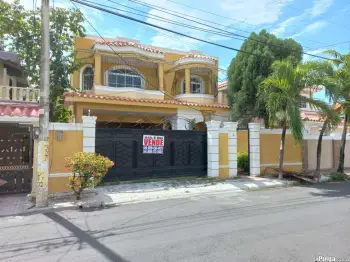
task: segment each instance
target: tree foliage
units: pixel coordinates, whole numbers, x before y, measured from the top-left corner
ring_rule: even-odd
[[[69,79],[69,75],[79,68],[80,65],[73,51],[73,45],[75,37],[83,37],[85,30],[82,24],[83,18],[80,12],[72,9],[56,8],[50,10],[50,113],[50,121],[66,122],[69,116],[69,111],[62,105],[63,101],[62,97],[64,92],[70,88]],[[19,58],[22,62],[25,73],[28,77],[32,86],[38,87],[40,79],[40,60],[41,38],[40,30],[41,24],[41,20],[40,9],[32,10],[26,10],[17,0],[12,3],[0,1],[0,39],[5,40],[7,49],[17,54]]]
[[[324,53],[333,56],[332,64],[336,69],[333,74],[327,77],[324,82],[327,86],[331,87],[335,90],[337,90],[337,98],[336,96],[334,102],[341,106],[339,107],[344,115],[344,120],[340,151],[340,156],[339,165],[337,171],[342,173],[344,172],[345,150],[346,144],[347,126],[350,119],[350,54],[342,54],[334,50],[329,50]]]
[[[249,121],[255,117],[264,119],[267,126],[268,124],[268,113],[266,109],[264,98],[258,96],[259,86],[262,81],[269,76],[272,71],[271,66],[275,60],[288,59],[294,65],[298,64],[302,58],[302,46],[292,39],[278,39],[277,37],[262,30],[259,34],[253,33],[250,35],[249,39],[244,42],[240,50],[255,54],[251,55],[239,52],[232,60],[228,70],[229,101],[232,106],[232,111],[231,113],[233,121],[238,121],[241,125],[246,126]]]
[[[308,64],[294,66],[292,62],[288,60],[277,61],[272,64],[272,72],[268,78],[264,79],[261,83],[261,89],[258,94],[266,100],[266,109],[268,113],[270,123],[274,124],[275,123],[283,129],[281,140],[280,156],[279,177],[282,178],[283,172],[284,145],[285,139],[286,129],[289,128],[294,139],[298,142],[302,140],[303,136],[303,121],[301,120],[300,103],[305,102],[316,109],[320,109],[330,115],[331,111],[330,107],[324,102],[303,96],[301,94],[308,82],[308,80],[313,74],[309,72],[311,70]]]

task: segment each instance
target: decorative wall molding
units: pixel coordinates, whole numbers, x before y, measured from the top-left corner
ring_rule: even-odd
[[[180,65],[190,63],[203,63],[213,65],[215,65],[215,61],[211,59],[205,58],[194,58],[188,57],[190,58],[183,58],[175,62],[175,65]]]
[[[164,54],[151,52],[149,51],[143,50],[139,48],[130,46],[122,46],[124,47],[113,46],[101,44],[95,44],[94,47],[94,49],[98,49],[98,50],[111,52],[111,47],[115,52],[119,53],[123,52],[127,53],[132,52],[136,53],[149,57],[164,59]]]
[[[292,163],[294,162],[289,163],[285,163],[284,161],[283,166],[302,166],[303,163],[302,162],[298,162]],[[279,163],[274,163],[276,164],[260,164],[261,167],[270,167],[279,166]]]
[[[14,117],[8,116],[0,116],[0,122],[12,122],[10,123],[16,122],[20,122],[18,123],[24,122],[26,123],[39,122],[39,117],[28,117],[12,116]]]
[[[56,130],[61,131],[82,131],[83,129],[83,125],[79,123],[56,123],[52,122],[50,123],[49,124],[49,131],[52,131]]]
[[[119,93],[132,92],[144,94],[148,94],[154,96],[159,96],[164,97],[164,93],[158,90],[150,90],[138,88],[126,87],[111,87],[107,86],[97,85],[93,88],[96,90],[107,91],[113,93]]]
[[[51,173],[50,175],[49,173],[49,178],[60,177],[68,177],[72,175],[72,173]]]

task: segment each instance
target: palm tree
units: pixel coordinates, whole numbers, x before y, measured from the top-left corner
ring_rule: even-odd
[[[324,52],[333,57],[332,62],[336,69],[334,76],[327,79],[328,84],[332,85],[337,87],[339,91],[338,101],[338,108],[342,111],[344,115],[343,130],[341,139],[340,154],[339,165],[337,171],[342,173],[344,172],[345,150],[346,144],[347,126],[349,121],[350,115],[350,54],[343,55],[336,51],[332,50],[329,50]]]
[[[289,60],[283,60],[281,61],[275,61],[272,66],[272,72],[269,77],[262,81],[261,86],[261,90],[262,94],[266,100],[266,108],[270,116],[270,122],[279,125],[282,129],[280,153],[279,174],[279,179],[283,179],[283,167],[286,130],[289,128],[293,137],[296,142],[300,142],[303,137],[303,123],[300,114],[300,104],[303,102],[309,103],[310,105],[327,111],[329,107],[326,103],[306,97],[302,96],[301,93],[306,86],[307,87],[309,67],[305,65],[297,65],[295,68]]]
[[[322,110],[318,112],[323,120],[324,121],[321,129],[319,135],[316,154],[316,170],[315,175],[319,181],[320,175],[321,157],[323,136],[326,131],[330,131],[335,129],[338,125],[340,121],[339,113],[335,110],[335,106],[338,100],[339,96],[339,87],[333,84],[334,81],[328,81],[335,77],[335,71],[332,63],[328,61],[310,61],[305,64],[309,69],[308,70],[307,86],[311,87],[316,86],[323,85],[325,92],[325,97],[328,98],[330,104],[333,104],[333,109],[327,109],[327,111],[322,111]]]

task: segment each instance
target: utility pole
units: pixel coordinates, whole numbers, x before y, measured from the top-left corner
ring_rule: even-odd
[[[50,73],[50,45],[49,17],[49,0],[41,0],[41,48],[40,71],[40,99],[39,122],[40,133],[39,134],[37,162],[37,178],[36,201],[36,207],[43,207],[48,205],[48,163],[49,159],[48,142],[49,110],[49,95]]]

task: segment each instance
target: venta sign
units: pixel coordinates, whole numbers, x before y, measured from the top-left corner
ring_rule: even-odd
[[[164,136],[147,135],[143,135],[143,153],[146,154],[163,154],[164,144]]]

